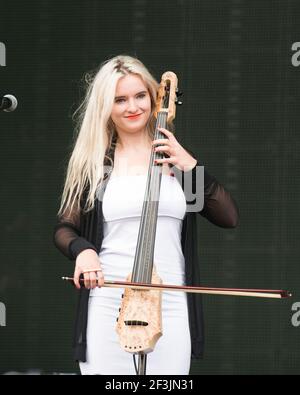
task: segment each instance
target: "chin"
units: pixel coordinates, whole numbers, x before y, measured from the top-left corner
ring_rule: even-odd
[[[125,129],[132,130],[138,130],[146,128],[147,123],[143,122],[137,122],[137,123],[130,125],[127,124],[125,128]]]

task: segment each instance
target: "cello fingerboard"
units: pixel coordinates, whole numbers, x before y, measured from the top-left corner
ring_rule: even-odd
[[[152,148],[148,172],[146,188],[143,205],[140,225],[138,235],[135,257],[132,275],[132,282],[138,282],[151,283],[153,264],[158,209],[160,192],[162,171],[162,164],[154,164],[155,159],[160,159],[164,157],[164,154],[160,152],[155,152]],[[155,130],[154,139],[164,139],[166,136],[157,129],[159,127],[166,128],[167,124],[167,111],[162,111],[158,113]]]

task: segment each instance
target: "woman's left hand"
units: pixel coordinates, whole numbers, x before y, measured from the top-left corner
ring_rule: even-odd
[[[158,144],[164,144],[161,146],[155,147],[154,150],[156,152],[165,152],[170,158],[157,159],[154,163],[171,163],[182,171],[188,171],[192,169],[196,164],[197,160],[192,157],[178,142],[172,133],[166,129],[159,127],[158,130],[165,134],[167,138],[163,139],[154,140],[152,143],[154,146]]]

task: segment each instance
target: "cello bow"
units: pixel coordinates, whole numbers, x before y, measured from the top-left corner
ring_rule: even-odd
[[[209,294],[217,295],[234,296],[263,297],[261,298],[279,298],[279,299],[291,297],[292,293],[286,290],[262,289],[233,288],[217,288],[213,287],[193,286],[182,286],[167,284],[152,284],[136,282],[122,281],[114,281],[106,280],[102,286],[112,288],[128,288],[136,290],[148,290],[171,291],[178,291],[190,293]],[[73,277],[62,277],[62,280],[73,281]],[[84,280],[80,278],[80,282],[84,283]]]

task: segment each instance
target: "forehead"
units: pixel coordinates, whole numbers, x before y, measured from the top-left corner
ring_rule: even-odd
[[[147,88],[144,82],[141,78],[141,77],[137,75],[129,74],[119,79],[116,88],[116,94],[117,96],[134,94],[140,91],[147,90]]]

